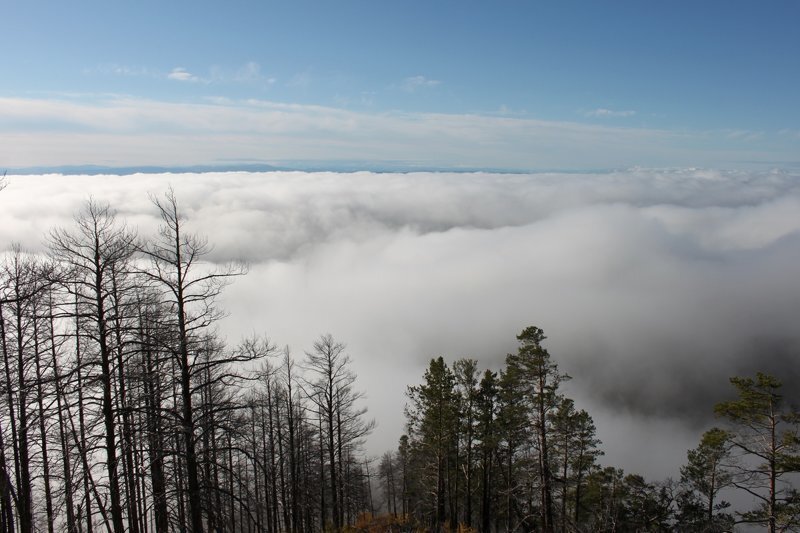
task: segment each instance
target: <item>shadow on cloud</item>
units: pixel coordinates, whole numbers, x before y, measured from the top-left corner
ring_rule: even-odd
[[[515,335],[528,324],[544,328],[549,348],[562,369],[574,377],[567,387],[596,418],[606,445],[625,451],[625,443],[659,431],[678,461],[712,419],[712,404],[730,395],[729,376],[764,370],[782,376],[790,391],[800,384],[796,362],[800,344],[800,286],[796,279],[800,255],[800,175],[778,171],[762,173],[638,169],[606,174],[492,174],[424,173],[402,174],[286,172],[110,176],[10,176],[8,188],[0,194],[0,245],[7,248],[13,240],[41,250],[42,235],[54,225],[67,225],[88,194],[109,203],[144,235],[158,224],[146,193],[160,194],[171,183],[193,230],[209,236],[215,261],[246,260],[251,266],[250,274],[229,288],[224,300],[231,314],[221,327],[231,343],[249,333],[266,331],[277,343],[289,343],[298,355],[321,333],[330,332],[347,343],[374,416],[384,425],[376,452],[394,446],[400,433],[404,386],[418,382],[430,357],[476,357],[484,367],[499,368],[506,353],[516,350]]]

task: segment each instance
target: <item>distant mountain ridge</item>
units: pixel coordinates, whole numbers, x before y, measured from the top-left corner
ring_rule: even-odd
[[[579,172],[588,173],[604,173],[613,169],[528,169],[485,167],[465,167],[389,161],[282,161],[277,164],[257,163],[231,163],[196,165],[136,165],[124,166],[78,165],[41,166],[10,168],[6,170],[8,175],[33,175],[50,174],[73,175],[120,175],[143,174],[231,172],[262,172],[285,171],[316,172],[340,172],[344,173],[361,172],[388,173],[433,172],[464,173],[482,172],[496,174],[561,173]]]
[[[76,175],[127,175],[141,173],[146,174],[228,172],[240,171],[247,172],[264,172],[288,169],[265,164],[224,164],[220,165],[163,166],[116,166],[82,165],[50,166],[17,168],[8,170],[8,175],[28,175],[51,174]]]

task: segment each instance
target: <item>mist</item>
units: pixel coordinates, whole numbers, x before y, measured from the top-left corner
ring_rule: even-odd
[[[493,174],[487,173],[370,173],[296,172],[169,174],[114,176],[7,176],[8,187],[0,193],[0,247],[7,251],[15,241],[33,251],[43,250],[44,235],[54,226],[67,226],[89,196],[109,204],[144,236],[159,224],[148,196],[174,188],[189,230],[207,236],[213,247],[212,262],[246,261],[250,272],[227,289],[221,304],[230,313],[218,328],[231,346],[252,333],[265,334],[300,358],[320,334],[329,333],[346,344],[378,430],[369,438],[368,451],[374,455],[395,447],[402,430],[406,386],[418,383],[431,357],[476,357],[482,368],[500,369],[506,353],[516,350],[515,335],[529,324],[544,329],[549,350],[562,371],[572,376],[565,391],[594,417],[606,455],[601,461],[653,477],[676,476],[687,448],[695,446],[703,430],[713,424],[713,405],[733,393],[727,378],[764,370],[782,378],[790,391],[800,383],[795,359],[800,348],[800,286],[796,279],[800,256],[800,176],[794,171],[747,172],[700,169],[631,169],[600,173]]]

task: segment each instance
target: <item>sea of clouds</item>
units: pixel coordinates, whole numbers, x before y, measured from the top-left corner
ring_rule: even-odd
[[[299,172],[112,175],[104,176],[9,176],[0,197],[0,248],[8,250],[14,241],[33,251],[44,250],[44,237],[53,226],[68,227],[89,196],[109,204],[144,236],[154,231],[159,221],[148,194],[159,195],[172,186],[191,231],[207,236],[213,247],[212,262],[239,260],[249,263],[249,274],[227,289],[223,304],[230,314],[219,326],[230,345],[253,333],[265,334],[300,358],[320,334],[329,333],[346,344],[378,428],[367,444],[372,454],[393,448],[402,431],[405,386],[419,382],[431,356],[478,358],[483,368],[501,368],[505,354],[516,349],[515,335],[528,324],[543,327],[552,356],[572,378],[565,391],[594,416],[606,455],[602,461],[653,477],[677,476],[687,448],[695,446],[702,431],[714,423],[713,404],[731,395],[728,377],[762,370],[780,375],[790,393],[799,384],[797,359],[800,352],[800,172],[779,170],[756,172],[691,169],[631,169],[618,172],[510,174],[470,173],[359,173]]]

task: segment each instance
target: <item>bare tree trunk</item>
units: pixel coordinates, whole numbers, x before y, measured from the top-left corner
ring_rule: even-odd
[[[39,428],[41,442],[43,478],[45,497],[45,505],[47,521],[48,533],[53,533],[54,516],[51,486],[50,469],[47,444],[46,417],[44,406],[43,381],[41,365],[41,356],[39,338],[38,319],[36,315],[36,310],[34,305],[33,325],[34,331],[34,359],[35,363]]]
[[[272,492],[270,489],[270,476],[274,478],[274,473],[270,466],[272,462],[271,454],[268,446],[267,433],[267,426],[268,422],[264,408],[263,402],[260,406],[262,458],[263,468],[263,477],[264,495],[263,499],[265,510],[265,517],[266,533],[274,533],[272,527],[272,515],[274,511],[271,505]]]
[[[16,303],[14,311],[16,327],[18,409],[18,419],[19,423],[17,437],[19,449],[19,484],[17,490],[17,494],[19,513],[19,522],[21,533],[29,533],[33,531],[32,495],[28,435],[28,412],[27,401],[28,385],[26,380],[24,351],[22,296],[19,277],[14,284]]]
[[[193,406],[192,372],[197,354],[194,344],[199,341],[201,331],[221,316],[212,303],[233,276],[244,274],[243,270],[228,269],[201,273],[194,273],[194,267],[209,250],[206,241],[183,231],[182,220],[174,194],[170,189],[163,202],[153,198],[153,202],[158,209],[162,222],[160,238],[148,244],[142,251],[152,262],[152,268],[142,273],[162,290],[170,305],[173,323],[177,325],[177,345],[173,347],[173,354],[178,364],[180,392],[182,403],[180,416],[186,467],[186,481],[188,488],[189,511],[192,533],[203,533],[203,503],[199,480],[199,473],[195,441],[195,416]]]
[[[262,527],[262,517],[261,494],[260,488],[259,463],[258,459],[259,455],[258,444],[258,438],[256,428],[256,410],[254,399],[250,406],[251,416],[250,414],[251,426],[251,459],[253,467],[253,479],[256,529],[257,532],[261,533]]]
[[[269,449],[271,477],[272,506],[273,512],[272,518],[271,533],[278,533],[279,529],[279,517],[277,475],[275,438],[274,415],[274,400],[272,388],[272,381],[270,377],[267,378],[267,403],[269,422]]]
[[[103,281],[99,244],[95,256],[95,268],[94,287],[96,311],[95,319],[98,330],[98,340],[101,360],[102,406],[102,411],[105,429],[105,447],[107,458],[106,465],[108,477],[112,522],[115,533],[124,533],[125,530],[121,503],[118,470],[118,464],[112,391],[112,378],[111,355],[108,343],[108,333],[106,321],[105,299],[103,295]]]
[[[319,474],[320,496],[320,530],[325,532],[326,524],[326,515],[327,513],[325,495],[325,467],[323,428],[323,417],[321,399],[318,402],[318,415],[319,455]]]
[[[153,367],[152,354],[150,348],[145,348],[145,357],[146,371],[144,379],[146,410],[146,422],[147,428],[149,464],[154,504],[153,508],[155,520],[155,533],[167,533],[169,516],[167,504],[165,476],[164,471],[163,440],[159,409],[161,396],[157,374]]]
[[[227,437],[228,480],[229,506],[229,518],[232,531],[237,531],[236,526],[235,498],[234,485],[234,479],[233,472],[234,474],[233,457],[233,448],[231,444],[231,436],[229,431]]]
[[[131,415],[128,403],[124,354],[125,350],[125,342],[122,335],[124,327],[123,321],[126,311],[122,304],[121,300],[124,296],[119,285],[117,270],[113,264],[110,273],[111,280],[112,312],[114,326],[115,346],[117,365],[117,384],[118,392],[117,396],[118,406],[122,424],[122,440],[124,444],[122,451],[122,460],[128,518],[127,523],[127,530],[131,533],[139,533],[139,519],[137,510],[135,493],[136,487],[135,473],[133,456],[134,452],[133,437],[133,431],[130,419]]]
[[[279,467],[281,491],[281,502],[282,506],[285,532],[291,531],[291,522],[287,495],[286,491],[285,466],[285,458],[283,442],[282,428],[283,424],[280,417],[280,413],[278,411],[276,425],[278,447]]]
[[[8,351],[8,346],[6,334],[5,321],[3,313],[3,304],[0,302],[0,339],[2,342],[3,357],[6,381],[6,385],[9,419],[10,419],[12,447],[14,456],[14,466],[16,482],[16,486],[19,487],[19,458],[18,447],[16,439],[16,418],[14,410],[13,391],[11,381],[11,373],[9,361],[10,357]],[[12,488],[12,483],[8,475],[8,469],[4,467],[4,474],[5,479],[2,483],[7,487]],[[10,507],[7,513],[10,530],[13,531],[13,512]],[[5,463],[5,453],[3,450],[3,462]],[[6,449],[3,445],[2,450]],[[5,495],[6,499],[9,496]]]
[[[206,479],[211,479],[211,463],[210,434],[215,430],[211,405],[210,392],[206,386],[201,391],[201,406],[203,425],[200,429],[202,436],[202,448],[200,452],[203,459],[203,464]],[[212,500],[212,494],[211,490],[206,490],[205,495],[205,501],[207,516],[207,525],[209,533],[217,530],[217,519],[215,509]],[[210,378],[206,377],[207,383]]]
[[[77,525],[74,514],[73,485],[70,448],[66,432],[62,399],[66,401],[63,391],[63,387],[59,370],[58,359],[55,341],[54,308],[51,295],[50,303],[49,324],[51,343],[51,353],[56,400],[60,441],[61,445],[63,476],[64,474],[64,492],[67,520],[67,533],[77,533]]]
[[[76,369],[78,400],[79,432],[80,432],[79,439],[76,439],[76,444],[79,449],[80,458],[82,463],[85,506],[86,522],[86,533],[92,533],[93,528],[92,519],[92,511],[90,486],[90,475],[89,462],[87,456],[87,448],[85,413],[82,376],[83,372],[82,366],[83,364],[82,357],[80,333],[80,314],[78,308],[78,297],[76,291],[75,298],[75,325],[76,329],[75,334]]]
[[[285,354],[286,382],[286,404],[288,439],[288,448],[290,487],[291,528],[290,532],[295,533],[299,532],[299,507],[298,503],[299,487],[297,456],[297,452],[295,439],[296,427],[296,417],[292,385],[294,380],[292,372],[294,366],[287,347]]]
[[[0,533],[15,532],[14,521],[14,516],[11,497],[13,492],[13,488],[11,480],[8,475],[8,470],[6,461],[4,440],[1,425],[0,428],[0,503],[2,506],[2,512],[0,515]]]

